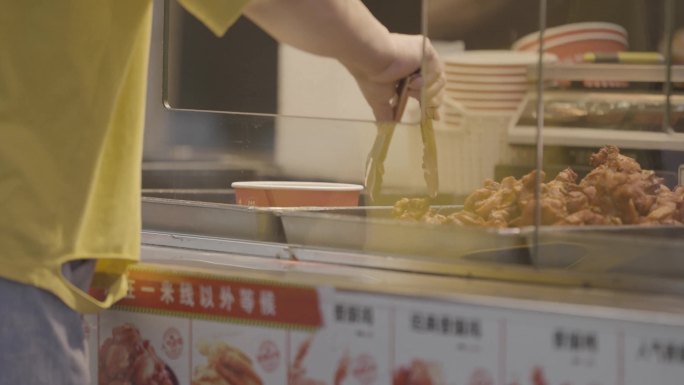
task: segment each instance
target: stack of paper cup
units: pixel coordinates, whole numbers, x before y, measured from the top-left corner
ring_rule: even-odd
[[[536,53],[528,52],[500,51],[467,51],[443,57],[446,75],[445,98],[441,112],[442,117],[440,134],[440,180],[448,191],[460,195],[467,195],[482,185],[485,179],[493,178],[496,165],[507,159],[508,147],[507,132],[524,100],[526,94],[530,89],[535,90],[534,83],[529,80],[528,70],[539,63],[539,57]],[[556,62],[557,56],[550,54],[545,54],[542,58],[544,63]]]
[[[444,116],[437,126],[440,183],[443,187],[443,191],[461,196],[468,195],[481,186],[486,179],[493,178],[496,165],[508,158],[509,149],[507,131],[516,114],[508,112],[478,112],[466,111],[459,103],[447,98],[443,106]],[[449,119],[450,115],[459,116],[460,120],[456,123],[452,123]]]

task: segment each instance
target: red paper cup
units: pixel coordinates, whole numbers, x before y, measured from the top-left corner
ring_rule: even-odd
[[[235,190],[237,204],[258,207],[341,207],[358,206],[360,193],[363,188],[361,185],[336,183],[309,182],[266,181],[252,181],[248,182],[235,182],[231,185]]]

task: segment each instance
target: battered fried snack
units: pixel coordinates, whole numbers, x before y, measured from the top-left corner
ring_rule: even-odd
[[[541,184],[541,225],[615,225],[630,224],[653,225],[684,225],[684,187],[680,186],[673,191],[663,184],[662,178],[657,177],[653,171],[643,170],[635,160],[621,154],[616,146],[606,146],[591,156],[590,162],[594,169],[577,184],[577,174],[569,168],[562,171],[550,182]],[[466,198],[463,210],[447,216],[442,215],[430,207],[426,200],[418,198],[410,199],[404,198],[394,204],[394,218],[440,224],[451,223],[462,226],[503,227],[516,227],[533,225],[536,203],[535,196],[536,170],[518,179],[507,177],[500,182],[486,180],[483,187],[475,191]],[[546,179],[542,171],[541,180]]]
[[[207,364],[196,366],[193,373],[192,381],[192,385],[263,385],[262,381],[253,368],[253,363],[251,359],[238,349],[223,342],[210,343],[203,344],[199,347],[199,351],[203,356],[207,357]]]

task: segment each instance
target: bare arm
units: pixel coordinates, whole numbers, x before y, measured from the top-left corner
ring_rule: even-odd
[[[267,32],[282,42],[314,54],[336,58],[347,66],[366,72],[379,72],[392,62],[390,51],[392,44],[389,31],[368,10],[359,0],[252,0],[245,9],[245,15]]]
[[[390,33],[369,11],[360,0],[252,0],[243,11],[245,15],[277,40],[314,54],[336,58],[352,73],[378,120],[391,120],[392,116],[389,101],[393,95],[395,82],[421,67],[424,47],[426,60],[423,69],[423,78],[410,85],[410,94],[419,99],[421,87],[425,84],[427,107],[433,115],[439,105],[441,92],[444,82],[441,64],[429,41],[424,45],[422,36],[403,35]]]

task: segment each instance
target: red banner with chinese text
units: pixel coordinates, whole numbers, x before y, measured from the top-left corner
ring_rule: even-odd
[[[192,316],[219,318],[249,322],[260,322],[305,327],[319,327],[323,325],[318,293],[315,288],[229,278],[171,271],[132,268],[129,273],[130,285],[128,295],[114,306],[119,307],[128,307],[165,312],[183,313]]]

